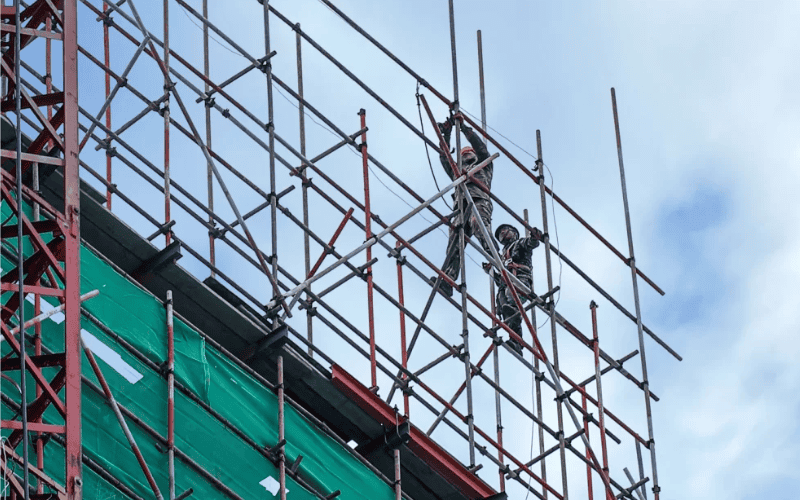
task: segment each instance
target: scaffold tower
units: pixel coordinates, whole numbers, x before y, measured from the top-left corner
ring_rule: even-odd
[[[680,362],[681,356],[643,322],[640,293],[665,294],[635,260],[617,97],[612,87],[609,125],[614,127],[628,249],[616,247],[555,192],[540,130],[530,133],[537,152],[531,156],[487,123],[482,32],[476,32],[480,114],[463,108],[458,67],[456,8],[447,2],[452,89],[438,88],[414,69],[421,61],[403,60],[331,0],[319,0],[335,23],[324,28],[305,19],[303,8],[268,0],[247,0],[228,7],[202,0],[123,1],[75,0],[15,0],[2,5],[2,458],[3,498],[321,498],[493,499],[508,498],[660,498],[652,404],[660,400],[649,382],[646,349],[658,348]],[[632,304],[626,306],[580,266],[585,264],[559,246],[558,219],[567,216],[584,239],[615,260],[613,272],[630,272]],[[533,252],[532,283],[519,279],[495,242],[494,229],[507,222],[541,241]],[[475,130],[491,153],[487,160],[465,166],[461,128]],[[510,327],[494,298],[500,286],[521,316],[521,331]],[[458,279],[441,270],[447,240],[458,243]],[[317,34],[335,28],[355,45],[324,47]],[[614,342],[601,343],[602,311],[614,316]],[[394,76],[380,78],[351,63],[360,56]],[[407,103],[391,100],[394,85],[414,87]],[[476,192],[494,208],[487,220],[473,197]],[[494,164],[494,187],[476,175]],[[453,122],[453,151],[439,124]],[[582,303],[583,318],[559,302]],[[561,273],[569,273],[581,286],[566,286]]]

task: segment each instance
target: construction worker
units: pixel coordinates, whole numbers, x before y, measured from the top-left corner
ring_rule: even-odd
[[[477,220],[465,196],[458,189],[453,195],[454,209],[444,263],[441,270],[454,282],[460,272],[459,229],[463,224],[466,238],[476,234],[485,251],[491,254],[491,245],[497,248],[495,241],[486,241],[480,231]],[[489,194],[478,186],[482,184],[488,191],[491,187],[494,166],[491,162],[465,183],[466,187],[473,199],[487,231],[491,232],[491,218],[493,207]],[[490,156],[486,146],[475,131],[459,119],[461,133],[465,135],[471,146],[464,147],[461,151],[462,169],[468,172]],[[449,117],[444,122],[437,124],[449,150],[451,133],[454,123],[454,117]],[[455,175],[444,151],[440,156],[440,160],[449,177],[455,181]],[[442,281],[439,288],[447,295],[452,297],[452,286]]]
[[[543,234],[535,227],[530,237],[521,238],[517,229],[509,224],[502,224],[496,229],[495,238],[503,247],[500,255],[503,260],[502,264],[508,272],[512,274],[530,290],[532,286],[532,252],[539,244]],[[522,317],[511,291],[499,273],[495,272],[493,275],[497,286],[496,303],[497,310],[500,317],[511,329],[521,337],[522,333],[521,327]],[[522,348],[520,344],[512,338],[509,342],[510,346],[521,354]],[[524,304],[528,297],[517,288],[520,302]],[[490,265],[486,262],[483,267],[488,271],[492,270]]]

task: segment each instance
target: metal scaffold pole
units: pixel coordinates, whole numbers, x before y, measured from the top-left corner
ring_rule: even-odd
[[[285,443],[285,420],[284,397],[285,392],[284,383],[284,363],[283,356],[279,355],[277,359],[277,373],[278,381],[277,389],[278,395],[278,422],[279,428],[277,449],[279,462],[279,476],[280,500],[286,500],[286,466]]]
[[[302,45],[302,38],[299,33],[295,33],[296,41],[298,94],[300,98],[298,102],[300,152],[302,156],[306,157],[306,141],[305,112],[303,100],[304,91],[303,80]],[[303,223],[307,228],[309,225],[309,206],[308,185],[310,181],[308,174],[306,165],[302,165],[299,169],[301,177],[302,189],[303,219]],[[313,302],[309,294],[307,294],[306,317],[307,338],[309,343],[308,351],[308,355],[313,358]],[[305,276],[310,276],[310,239],[308,233],[303,232],[304,250]],[[309,285],[308,292],[312,291]],[[299,31],[300,22],[297,25]]]
[[[406,258],[400,254],[401,245],[397,241],[396,248],[396,260],[398,288],[398,301],[400,305],[400,331],[401,353],[401,360],[403,371],[408,370],[408,348],[406,338],[406,327],[405,314],[402,308],[405,308],[403,274],[402,268]],[[404,406],[404,415],[406,419],[410,418],[409,398],[407,389],[409,387],[402,387]],[[407,384],[409,379],[407,373],[402,373],[401,378],[402,382]],[[397,386],[393,384],[393,389]]]
[[[372,267],[370,263],[372,259],[372,246],[366,247],[366,256],[367,266],[364,271],[366,275],[367,291],[368,320],[371,384],[370,389],[377,394],[378,388],[377,377],[376,356],[375,321],[373,303],[373,282]],[[365,222],[364,227],[365,235],[365,239],[368,240],[372,237],[371,224],[372,219],[369,180],[369,168],[367,148],[366,127],[366,112],[363,108],[359,111],[361,130],[362,130],[360,148],[362,157],[364,196],[364,204]]]
[[[173,318],[173,297],[172,290],[167,290],[166,295],[166,320],[168,352],[167,366],[168,388],[168,432],[167,436],[168,456],[169,486],[169,500],[175,500],[175,466],[174,462],[175,452],[175,400],[174,402],[175,370],[174,331]]]
[[[628,261],[631,271],[636,317],[640,356],[642,371],[642,380],[648,429],[648,447],[650,451],[653,477],[653,491],[655,500],[659,500],[660,488],[658,481],[654,434],[651,409],[651,397],[646,360],[644,339],[638,286],[636,262],[635,261],[630,212],[628,203],[626,181],[625,176],[615,89],[611,87],[611,93],[615,132],[619,166],[628,244],[630,257]]]
[[[25,500],[29,500],[29,455],[27,386],[26,388],[27,349],[25,320],[25,294],[23,277],[24,263],[24,225],[22,216],[18,212],[17,219],[17,267],[19,276],[17,293],[19,297],[18,304],[18,323],[20,327],[20,373],[21,419],[23,438],[22,456],[23,460],[23,488]],[[16,150],[15,168],[16,178],[16,198],[19,210],[22,211],[22,139],[21,118],[22,114],[21,79],[21,9],[20,0],[15,0],[14,5],[15,27],[14,41],[15,67],[14,97],[16,118],[15,142]]]
[[[206,80],[204,83],[204,91],[206,96],[209,96],[210,87],[208,82],[210,71],[209,40],[208,24],[203,24],[203,53],[204,59],[203,74]],[[214,190],[213,171],[211,163],[207,161],[207,205],[210,211],[214,211]],[[206,103],[205,108],[205,117],[206,145],[210,150],[212,146],[211,106]],[[209,231],[209,260],[213,267],[216,265],[216,259],[215,236],[213,231]],[[203,0],[203,17],[208,18],[208,0]],[[211,215],[207,221],[213,226],[215,221]],[[209,276],[215,277],[215,271],[211,268]]]
[[[77,5],[75,0],[63,0],[63,18],[64,123],[64,213],[69,223],[69,231],[65,234],[66,246],[65,338],[66,342],[66,403],[67,407],[66,426],[66,487],[68,500],[80,500],[82,496],[81,394],[80,309],[80,211],[78,125],[78,70]]]
[[[543,415],[542,394],[541,385],[543,377],[536,375],[540,373],[540,362],[538,356],[533,356],[534,393],[536,413],[539,420],[543,422]],[[538,431],[539,453],[541,457],[545,452],[544,443],[544,428],[539,424]],[[540,464],[541,476],[545,483],[547,479],[546,460],[541,460]],[[536,313],[536,307],[531,307],[531,323],[538,328]],[[523,214],[525,223],[529,223],[528,214],[528,209],[524,209]],[[534,287],[533,276],[531,276],[531,293],[535,295]],[[549,492],[543,489],[543,495],[546,499]],[[526,237],[530,237],[530,230],[526,229]]]
[[[277,280],[278,270],[278,246],[276,181],[275,162],[275,153],[274,148],[275,144],[272,67],[271,61],[267,60],[265,64],[266,70],[266,74],[268,109],[268,119],[267,128],[269,136],[269,160],[270,194],[271,236],[271,247],[272,253],[271,258],[272,274]],[[271,46],[269,16],[269,0],[263,0],[264,26],[265,56],[271,53]],[[280,292],[277,281],[273,281],[273,296],[277,296]]]
[[[460,283],[462,318],[462,341],[463,349],[462,353],[465,369],[465,374],[467,398],[467,413],[469,456],[469,468],[475,467],[474,417],[473,412],[472,374],[470,362],[467,294],[465,242],[465,225],[469,218],[467,206],[461,206],[462,218],[459,230],[459,250],[461,285]],[[460,127],[462,123],[458,117],[459,109],[459,95],[455,31],[455,20],[453,0],[449,0],[449,18],[451,45],[454,95],[453,105],[450,111],[456,114],[454,125],[457,157],[456,161],[457,172],[461,172],[462,166]],[[462,185],[456,189],[466,191],[466,186]],[[459,206],[454,208],[459,211]],[[461,195],[456,198],[463,198]]]
[[[540,131],[536,129],[537,153],[536,164],[538,168],[543,230],[543,238],[545,249],[546,268],[548,291],[554,289],[552,270],[548,217],[545,188],[544,165],[542,157],[542,148]],[[559,397],[557,404],[558,435],[561,466],[562,483],[564,499],[568,499],[568,488],[563,419],[563,402]],[[561,375],[559,364],[555,303],[552,296],[547,306],[549,317],[553,353],[552,360],[553,369],[555,373],[554,378],[559,379]]]
[[[168,228],[171,221],[171,209],[170,186],[171,182],[170,163],[170,111],[169,107],[170,101],[169,94],[173,85],[169,77],[170,61],[169,38],[169,0],[163,0],[163,14],[164,18],[163,23],[164,38],[163,43],[163,63],[166,70],[164,74],[164,89],[166,97],[163,107],[164,134],[164,227],[165,247],[169,245],[171,241],[171,232]]]
[[[108,22],[104,19],[103,26],[104,60],[104,64],[110,68],[110,50],[109,27]],[[110,185],[112,182],[112,157],[106,154],[106,179]],[[105,89],[105,98],[108,99],[111,91],[110,82],[110,74],[104,71]],[[106,188],[106,208],[110,211],[112,208],[112,189]],[[112,126],[111,113],[111,106],[109,105],[106,110],[106,127],[110,130]],[[103,2],[103,10],[108,9],[107,2]],[[53,87],[50,85],[46,92],[50,93]],[[105,140],[110,144],[110,139],[107,135]],[[47,68],[47,74],[50,75],[50,68]],[[49,51],[50,38],[47,41]]]
[[[599,347],[599,338],[597,326],[597,317],[596,310],[598,306],[593,300],[590,304],[592,319],[592,325],[593,335],[592,339],[594,356],[595,372],[595,378],[597,394],[597,400],[598,414],[603,464],[603,470],[607,475],[609,471],[608,456],[606,442],[605,413],[604,411],[603,396],[600,364]]]
[[[481,30],[477,30],[477,49],[479,73],[479,83],[481,114],[481,123],[483,128],[487,129],[486,103],[484,73],[483,57],[482,34]],[[503,447],[503,436],[502,413],[501,396],[498,390],[495,390],[495,405],[497,436],[497,441],[500,447]],[[494,382],[499,388],[500,384],[500,365],[499,350],[500,344],[497,340],[493,339],[492,351],[494,374]],[[489,290],[491,311],[493,315],[497,315],[495,299],[495,285],[494,280],[490,275],[489,280]],[[505,470],[500,466],[498,473],[500,490],[504,492],[506,488],[505,479]],[[498,449],[498,461],[502,463],[504,458],[503,452]],[[493,326],[497,325],[493,320]],[[487,139],[483,138],[485,144]]]

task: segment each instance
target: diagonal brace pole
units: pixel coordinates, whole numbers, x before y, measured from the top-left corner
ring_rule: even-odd
[[[106,398],[113,410],[119,423],[154,494],[157,500],[164,500],[155,481],[127,424],[104,376],[92,353],[87,347],[81,337],[81,345],[97,378],[101,385]]]
[[[150,41],[149,36],[146,36],[141,42],[115,85],[113,89],[106,99],[96,117],[98,121],[111,103],[119,89],[127,85],[127,77],[141,54],[145,47]],[[79,146],[79,150],[82,150],[89,139],[96,126],[96,125],[93,121]]]
[[[276,279],[270,271],[263,254],[259,251],[254,239],[239,210],[206,146],[200,136],[174,84],[172,84],[170,90],[181,110],[191,130],[195,142],[201,149],[208,163],[211,167],[229,203],[245,233],[250,244],[257,256],[261,266],[275,290],[280,290]],[[169,72],[156,52],[152,38],[143,23],[133,2],[129,0],[128,2],[137,24],[142,33],[148,40],[151,54],[167,80],[169,80]],[[278,303],[291,318],[291,312],[282,295],[278,295],[269,303]],[[109,4],[113,9],[118,10],[114,4]]]

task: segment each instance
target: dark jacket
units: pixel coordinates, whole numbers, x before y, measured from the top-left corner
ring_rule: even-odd
[[[490,156],[486,146],[477,133],[470,127],[462,124],[460,129],[465,135],[476,154],[477,160],[475,166],[486,160]],[[481,181],[490,190],[493,174],[493,162],[491,162],[472,178]],[[469,192],[473,199],[479,199],[490,200],[489,194],[485,192],[475,183],[471,180],[466,183]],[[446,156],[442,153],[440,160],[448,176],[453,180],[455,180],[453,171]],[[452,129],[448,129],[443,133],[448,149],[450,146],[450,138]],[[462,208],[467,204],[458,203],[457,199],[457,205]]]
[[[504,247],[500,255],[503,260],[504,267],[511,273],[515,275],[518,279],[529,287],[532,285],[532,252],[539,244],[539,240],[532,237],[525,237],[516,239]],[[506,286],[499,273],[495,273],[495,281],[498,286]]]

